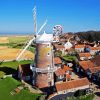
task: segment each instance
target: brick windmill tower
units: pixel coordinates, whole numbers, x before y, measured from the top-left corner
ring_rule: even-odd
[[[35,85],[39,88],[43,88],[53,86],[54,84],[54,78],[53,73],[54,69],[53,60],[53,49],[52,44],[53,38],[53,34],[46,34],[44,31],[44,33],[36,38],[36,51],[35,64],[33,68],[33,73],[35,73],[34,76],[34,81]]]
[[[53,55],[53,49],[52,45],[53,39],[53,34],[47,34],[44,32],[43,34],[39,34],[43,28],[46,24],[46,22],[42,25],[38,32],[37,31],[36,15],[36,6],[33,11],[34,13],[33,12],[34,16],[34,29],[36,36],[37,37],[35,37],[31,40],[29,42],[26,46],[18,56],[16,60],[18,60],[25,51],[31,44],[34,41],[36,45],[35,57],[35,61],[33,66],[30,66],[33,72],[33,85],[37,86],[39,88],[44,88],[49,87],[54,85],[54,77],[53,75],[54,71],[53,58],[54,60]]]

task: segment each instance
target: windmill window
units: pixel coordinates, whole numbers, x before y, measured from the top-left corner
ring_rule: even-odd
[[[50,53],[49,53],[46,55],[50,56]]]
[[[47,44],[47,47],[50,47],[50,44]]]

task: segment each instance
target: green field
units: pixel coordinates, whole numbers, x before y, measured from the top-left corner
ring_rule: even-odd
[[[76,60],[76,56],[66,55],[67,56],[63,56],[62,58],[67,61],[71,61]]]
[[[2,62],[0,64],[0,78],[4,76],[3,75],[7,74],[7,75],[15,73],[17,69],[19,64],[29,64],[34,62],[32,61],[28,60],[30,61],[26,60],[28,61],[18,61],[20,62],[16,61]]]
[[[27,90],[23,89],[20,93],[13,95],[10,94],[10,92],[14,90],[17,86],[21,84],[20,82],[12,78],[9,77],[1,80],[0,81],[0,100],[36,100],[37,97],[41,95],[39,94],[33,94],[31,93]]]

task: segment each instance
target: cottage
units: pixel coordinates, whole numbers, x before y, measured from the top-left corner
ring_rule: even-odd
[[[72,48],[73,47],[72,43],[68,41],[69,42],[67,42],[64,44],[65,50],[68,49]]]
[[[79,44],[81,45],[75,45],[75,50],[78,52],[84,52],[85,45],[83,44]]]
[[[91,55],[95,55],[96,53],[100,51],[100,47],[91,47],[90,50]]]
[[[73,75],[72,69],[73,71],[73,69],[65,65],[64,64],[62,68],[65,72],[66,76],[66,81],[72,80],[71,79],[72,74]]]
[[[61,51],[63,55],[65,52],[65,47],[62,45],[54,44],[54,49],[58,51]]]
[[[86,70],[90,68],[93,68],[95,66],[94,63],[89,60],[87,61],[79,61],[79,66],[76,67],[77,71],[78,72],[80,72],[83,73],[81,72],[86,73]]]
[[[55,73],[55,81],[57,82],[61,81],[65,81],[66,80],[66,76],[65,71],[61,68],[60,68],[56,70]]]
[[[71,77],[73,73],[72,72],[72,68],[67,67],[69,66],[63,65],[62,66],[62,67],[56,70],[55,73],[56,82],[59,81],[67,81],[71,80]]]
[[[91,58],[91,62],[93,62],[96,66],[100,66],[100,55],[97,55],[99,56],[95,56],[92,60]]]
[[[96,81],[96,79],[97,81],[99,77],[100,79],[100,76],[98,76],[98,77],[97,79],[95,76],[99,71],[100,73],[100,66],[97,67],[89,68],[87,71],[87,76],[88,74],[89,78]]]
[[[54,64],[56,69],[61,68],[62,62],[60,58],[59,57],[55,57],[54,60]]]
[[[87,60],[92,59],[92,57],[90,53],[79,53],[79,59],[82,60]]]
[[[31,69],[30,68],[30,64],[22,64],[24,65],[19,65],[18,70],[18,78],[25,81],[32,81],[33,73]]]
[[[81,78],[83,79],[71,80],[73,81],[64,82],[56,83],[56,89],[58,94],[62,94],[73,93],[74,91],[74,93],[79,90],[84,90],[85,91],[89,89],[89,86],[90,84],[87,78]]]

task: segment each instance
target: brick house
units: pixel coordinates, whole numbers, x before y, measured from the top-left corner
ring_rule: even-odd
[[[90,53],[91,55],[95,55],[96,53],[100,51],[100,47],[91,47],[90,49]]]
[[[33,73],[31,69],[30,68],[30,64],[22,64],[24,65],[19,65],[18,70],[18,78],[21,80],[28,81],[32,81],[33,75]]]
[[[57,83],[55,84],[57,93],[60,94],[74,93],[79,90],[84,90],[85,91],[89,89],[90,87],[89,86],[90,84],[87,78],[81,78],[83,79],[71,80],[73,81],[63,82]]]
[[[54,44],[54,49],[57,51],[61,51],[63,55],[65,52],[65,47],[62,45]]]
[[[89,60],[87,61],[79,61],[79,66],[76,67],[76,71],[81,73],[85,73],[86,75],[86,70],[90,68],[93,68],[95,66],[94,63]]]
[[[62,65],[62,61],[59,57],[55,57],[54,60],[54,64],[56,69],[61,68]]]
[[[97,76],[99,77],[94,76],[97,75],[98,72],[100,74],[100,66],[97,67],[89,68],[87,71],[87,76],[88,74],[89,78],[95,81],[98,81],[96,80],[100,79],[100,75]]]
[[[85,45],[83,44],[79,44],[81,45],[75,45],[75,51],[80,52],[84,52]]]
[[[78,54],[79,60],[87,60],[92,59],[92,55],[88,52],[89,53],[80,53]]]
[[[71,77],[73,73],[72,70],[72,68],[67,67],[69,66],[63,65],[61,65],[63,66],[55,71],[55,80],[56,82],[61,81],[67,81],[71,80]]]

